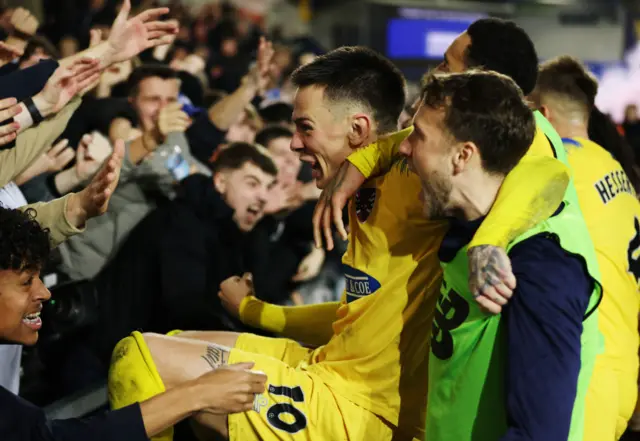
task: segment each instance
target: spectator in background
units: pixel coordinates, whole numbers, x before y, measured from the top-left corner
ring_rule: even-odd
[[[218,369],[183,387],[174,388],[169,392],[139,404],[134,404],[123,409],[84,420],[47,420],[44,411],[27,402],[0,386],[0,406],[2,410],[0,421],[0,438],[4,441],[39,441],[45,439],[64,441],[86,440],[99,434],[100,439],[106,441],[126,439],[132,441],[145,440],[200,410],[223,412],[237,412],[251,409],[256,395],[264,391],[265,374],[250,372],[251,364],[239,364],[226,369]],[[0,340],[30,346],[36,343],[42,322],[39,316],[43,304],[52,297],[40,278],[40,272],[50,253],[50,235],[33,218],[33,211],[22,212],[0,207],[0,236],[4,237],[0,244]]]
[[[214,55],[210,60],[207,66],[207,71],[210,88],[223,90],[230,93],[237,89],[240,86],[242,77],[247,74],[250,57],[245,53],[239,51],[240,42],[235,23],[231,22],[222,22],[210,33],[209,40],[209,44],[214,50]]]
[[[306,282],[318,276],[324,262],[325,254],[323,249],[315,248],[312,244],[313,240],[312,219],[317,190],[312,182],[314,190],[310,196],[306,185],[299,181],[302,164],[298,154],[290,149],[293,132],[282,126],[269,126],[256,135],[256,142],[268,149],[278,169],[277,181],[270,193],[265,209],[266,213],[272,216],[276,222],[275,232],[270,236],[269,259],[265,258],[268,264],[255,270],[253,274],[253,281],[258,292],[265,293],[277,303],[282,304],[289,300],[289,294],[298,282]]]
[[[76,54],[79,50],[79,43],[73,36],[67,36],[60,40],[58,47],[59,47],[59,52],[61,57],[68,57]]]
[[[213,179],[197,173],[182,181],[178,197],[149,214],[132,232],[119,252],[95,280],[99,301],[99,317],[97,322],[67,354],[56,354],[64,363],[59,369],[70,389],[88,385],[104,377],[114,345],[135,329],[164,333],[173,329],[238,330],[246,329],[245,325],[228,314],[221,305],[217,295],[220,283],[232,275],[254,270],[268,263],[259,257],[271,258],[262,250],[268,246],[268,233],[264,225],[253,231],[263,217],[268,194],[274,183],[277,171],[273,161],[263,148],[244,143],[236,143],[224,150],[215,163]]]
[[[130,77],[130,100],[136,113],[136,127],[132,127],[129,121],[122,119],[115,119],[111,129],[119,139],[134,139],[128,143],[120,183],[114,194],[108,213],[91,221],[86,232],[73,238],[60,248],[63,261],[60,270],[74,280],[92,278],[100,271],[117,250],[134,227],[156,206],[158,198],[172,198],[175,194],[175,184],[186,177],[195,169],[206,173],[207,169],[192,158],[184,133],[190,123],[190,119],[182,110],[178,102],[179,82],[176,72],[166,66],[142,66],[134,71]],[[69,184],[69,190],[81,182]]]
[[[218,100],[206,112],[202,112],[194,117],[194,122],[186,133],[194,157],[204,163],[209,163],[214,159],[219,146],[228,142],[252,142],[256,132],[261,124],[254,109],[250,104],[265,91],[272,80],[271,67],[271,62],[274,53],[271,43],[262,38],[259,45],[256,63],[247,74],[242,77],[240,86],[231,93]]]
[[[295,130],[295,125],[292,121],[293,107],[291,104],[283,102],[274,102],[263,107],[258,111],[265,125],[279,125],[287,128],[292,131]]]

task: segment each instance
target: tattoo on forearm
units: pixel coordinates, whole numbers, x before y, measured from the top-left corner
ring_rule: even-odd
[[[211,367],[212,369],[216,369],[222,365],[227,364],[228,356],[228,351],[218,346],[209,345],[206,350],[205,354],[201,356]]]
[[[488,245],[473,247],[469,252],[469,256],[471,264],[470,273],[470,277],[471,287],[474,295],[480,295],[489,287],[497,284],[501,280],[498,276],[500,272],[504,272],[508,271],[508,266],[503,257],[499,248]]]

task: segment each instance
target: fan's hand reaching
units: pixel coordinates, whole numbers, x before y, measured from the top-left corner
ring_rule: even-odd
[[[243,84],[247,85],[255,90],[255,94],[262,94],[265,92],[272,81],[273,77],[273,57],[275,52],[272,43],[263,37],[262,36],[259,43],[257,61],[248,74],[243,79]]]
[[[111,64],[129,59],[148,49],[159,45],[171,43],[178,31],[178,27],[175,21],[163,21],[158,19],[169,12],[169,8],[158,8],[146,10],[132,18],[128,18],[131,8],[130,0],[124,0],[122,7],[112,26],[107,40],[108,50],[107,61]]]
[[[79,228],[83,227],[88,219],[104,214],[107,210],[110,199],[117,186],[119,178],[125,150],[123,141],[120,140],[115,143],[114,149],[110,157],[104,164],[101,169],[94,177],[89,185],[80,192],[72,194],[67,204],[67,218],[71,224]]]
[[[33,97],[33,102],[43,117],[49,116],[58,112],[75,96],[83,91],[99,79],[100,74],[99,63],[96,59],[82,58],[77,60],[67,67],[61,66],[53,73],[45,85],[42,91]]]

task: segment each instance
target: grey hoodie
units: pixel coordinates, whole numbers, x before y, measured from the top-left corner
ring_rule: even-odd
[[[151,192],[162,194],[171,199],[175,196],[176,178],[170,169],[169,160],[176,160],[174,155],[178,147],[187,165],[197,167],[199,172],[210,175],[208,169],[191,156],[187,140],[183,133],[170,133],[163,144],[136,166],[129,159],[127,144],[119,183],[111,199],[107,213],[102,216],[90,219],[87,223],[85,232],[71,238],[59,247],[63,261],[59,269],[74,280],[93,278],[115,254],[130,232],[155,206],[154,200],[147,195]],[[181,173],[177,172],[179,178]]]

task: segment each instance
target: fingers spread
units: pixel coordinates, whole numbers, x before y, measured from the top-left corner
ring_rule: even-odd
[[[134,19],[140,20],[144,23],[151,20],[155,20],[168,13],[170,8],[162,7],[160,8],[155,8],[146,10],[137,15]]]

